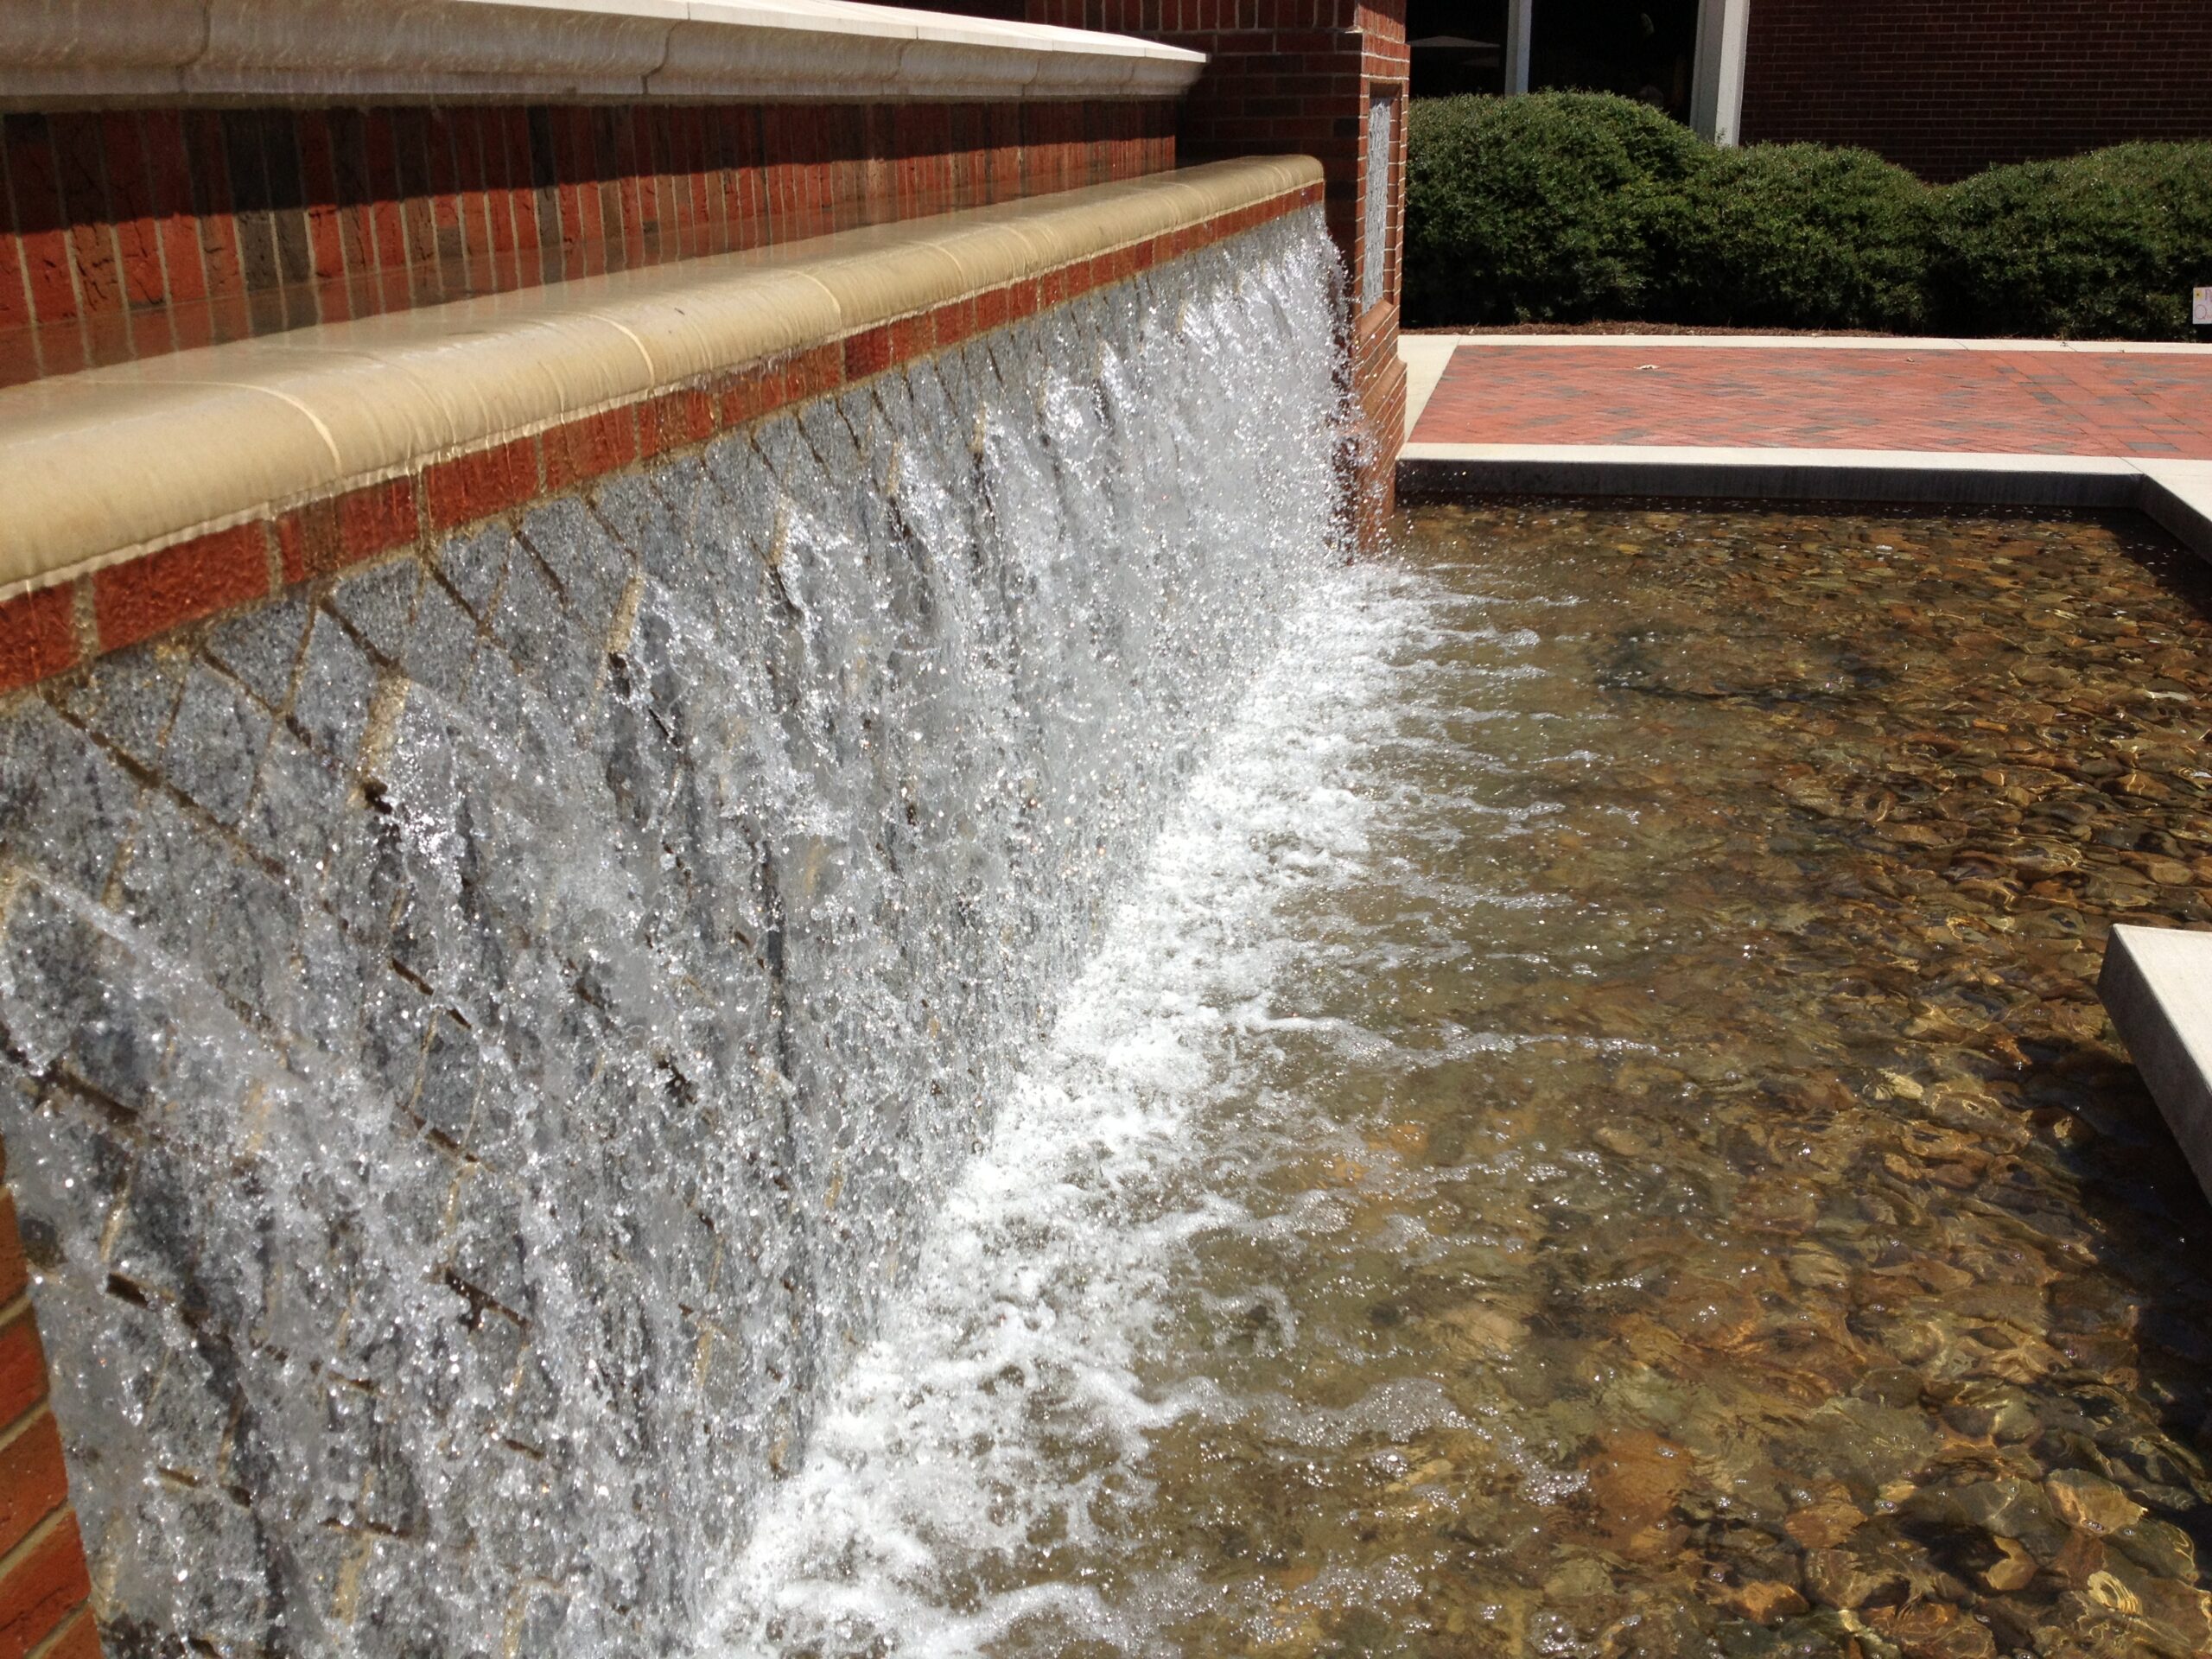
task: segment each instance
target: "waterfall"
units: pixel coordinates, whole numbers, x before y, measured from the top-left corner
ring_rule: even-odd
[[[1156,1363],[1175,1349],[1179,1303],[1211,1295],[1204,1244],[1274,1225],[1253,1213],[1253,1184],[1313,1130],[1313,1104],[1254,1090],[1247,1068],[1301,1020],[1275,1017],[1286,982],[1326,979],[1331,967],[1308,938],[1314,897],[1370,863],[1374,822],[1395,808],[1354,787],[1363,766],[1391,752],[1422,670],[1391,660],[1433,638],[1434,603],[1388,564],[1362,561],[1317,575],[1291,620],[1290,631],[1182,795],[1042,1044],[1016,1077],[986,1149],[962,1172],[931,1224],[908,1283],[827,1401],[804,1465],[772,1493],[727,1579],[710,1659],[896,1654],[906,1659],[1077,1651],[1149,1656],[1186,1651],[1174,1627],[1220,1601],[1211,1543],[1190,1541],[1162,1574],[1129,1571],[1125,1529],[1153,1500],[1155,1440],[1236,1407],[1211,1379]],[[1253,1294],[1222,1308],[1231,1330],[1249,1330]]]
[[[1343,554],[1341,278],[1316,208],[574,499],[213,625],[196,636],[124,652],[0,712],[0,825],[10,826],[0,952],[0,1116],[111,1659],[143,1652],[592,1656],[693,1652],[763,1497],[798,1462],[829,1389],[859,1349],[1209,741],[1271,650],[1295,597]]]

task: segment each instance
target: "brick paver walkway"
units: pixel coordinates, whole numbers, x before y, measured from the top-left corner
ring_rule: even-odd
[[[1864,449],[2212,459],[2212,353],[1915,349],[1899,346],[1827,348],[1638,345],[1592,346],[1460,345],[1411,434],[1414,443],[1623,445]]]

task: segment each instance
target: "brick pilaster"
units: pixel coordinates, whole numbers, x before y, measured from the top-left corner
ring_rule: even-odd
[[[46,1360],[29,1296],[29,1280],[12,1196],[0,1189],[0,1659],[98,1659],[99,1638],[87,1605],[91,1586],[76,1517],[69,1504],[60,1432],[49,1406]]]
[[[1403,371],[1396,358],[1402,216],[1406,91],[1409,69],[1403,0],[1025,0],[1027,21],[1128,34],[1205,52],[1211,61],[1179,111],[1179,160],[1299,152],[1320,161],[1325,172],[1327,224],[1346,261],[1350,296],[1357,306],[1370,260],[1383,262],[1382,302],[1351,319],[1353,385],[1363,428],[1357,447],[1361,522],[1372,539],[1394,499],[1395,464],[1402,442]],[[1396,95],[1383,245],[1367,247],[1367,160],[1372,99],[1379,92]],[[934,10],[1006,16],[1014,0],[938,0]]]

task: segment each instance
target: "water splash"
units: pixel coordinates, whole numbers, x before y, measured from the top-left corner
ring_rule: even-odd
[[[1146,1376],[1144,1352],[1166,1319],[1195,1238],[1255,1224],[1231,1182],[1209,1175],[1223,1127],[1211,1121],[1239,1090],[1238,1046],[1268,1040],[1270,991],[1308,954],[1294,922],[1276,919],[1365,853],[1376,797],[1348,788],[1365,745],[1395,735],[1393,649],[1427,612],[1375,567],[1351,567],[1316,580],[1289,636],[1163,832],[1142,874],[1063,1007],[1049,1043],[1020,1077],[987,1148],[960,1179],[880,1335],[857,1357],[822,1419],[806,1465],[773,1497],[728,1584],[717,1653],[973,1655],[1018,1631],[1150,1653],[1157,1629],[1204,1586],[1162,1582],[1108,1599],[1079,1573],[1055,1575],[1049,1561],[1090,1551],[1143,1497],[1149,1431],[1217,1405],[1202,1380],[1162,1389]],[[1393,1394],[1355,1408],[1382,1420],[1457,1421],[1446,1401]]]

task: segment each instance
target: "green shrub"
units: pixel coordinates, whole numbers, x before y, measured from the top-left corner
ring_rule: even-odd
[[[2132,143],[2067,159],[1993,168],[1945,190],[1930,283],[1937,326],[1960,334],[2182,340],[2189,336],[2188,299],[2191,284],[2212,283],[2212,143]]]
[[[1655,266],[1663,276],[1649,316],[1655,320],[1720,326],[1914,331],[1927,321],[1925,285],[1936,195],[1913,175],[1867,151],[1790,143],[1719,150],[1684,182],[1676,207],[1655,219]]]
[[[1545,93],[1527,97],[1415,100],[1409,114],[1405,315],[1411,327],[1611,321],[2037,336],[2187,338],[2189,288],[2212,280],[2212,144],[2130,144],[2063,161],[1995,168],[1949,188],[1931,188],[1869,153],[1799,144],[1719,150],[1655,111],[1610,94]]]
[[[1470,97],[1415,101],[1410,111],[1404,289],[1408,319],[1419,324],[1567,321],[1637,315],[1654,283],[1648,222],[1652,213],[1706,157],[1711,147],[1655,110],[1611,94],[1551,93],[1514,99]]]

